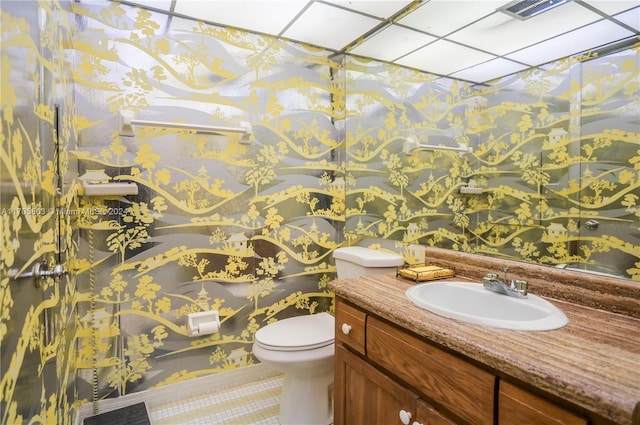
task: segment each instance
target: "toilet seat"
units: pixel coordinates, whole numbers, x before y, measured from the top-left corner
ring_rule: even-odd
[[[280,351],[296,351],[311,350],[325,347],[334,343],[334,317],[327,313],[319,313],[305,316],[301,316],[284,319],[266,326],[258,330],[255,335],[255,344],[267,350]]]

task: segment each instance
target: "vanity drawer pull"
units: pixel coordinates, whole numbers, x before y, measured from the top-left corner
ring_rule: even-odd
[[[346,323],[343,323],[341,327],[342,332],[346,335],[348,335],[350,332],[352,328],[351,326]]]
[[[412,415],[411,414],[410,412],[404,410],[400,410],[399,414],[400,420],[404,425],[409,425],[411,420]]]

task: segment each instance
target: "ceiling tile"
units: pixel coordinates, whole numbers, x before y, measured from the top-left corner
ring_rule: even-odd
[[[495,9],[505,4],[509,3],[509,0],[495,1],[468,1],[432,0],[398,21],[398,23],[430,33],[439,36],[443,36],[450,33],[479,19],[495,12]]]
[[[354,54],[373,58],[386,61],[392,61],[436,40],[437,38],[396,25],[392,25],[379,32],[348,52]]]
[[[506,56],[508,58],[535,66],[568,56],[607,44],[634,35],[631,32],[609,21],[601,21],[577,30],[522,50]]]
[[[639,31],[640,31],[640,7],[636,8],[628,11],[614,16],[614,18]]]
[[[525,21],[513,18],[496,10],[512,0],[426,0],[396,23],[388,23],[374,34],[368,35],[388,18],[414,4],[413,0],[133,0],[126,2],[151,9],[171,11],[171,5],[175,3],[175,13],[216,24],[284,37],[337,51],[341,51],[355,41],[368,37],[348,52],[355,55],[391,62],[436,74],[453,76],[469,81],[483,82],[522,70],[525,64],[539,66],[561,58],[623,40],[633,39],[634,33],[606,18],[608,14],[618,21],[640,32],[640,0],[591,0],[571,1]],[[90,0],[75,0],[84,4]]]
[[[619,13],[638,6],[640,2],[637,0],[588,0],[587,3],[592,6],[607,14],[612,15]]]
[[[458,70],[479,64],[488,60],[493,59],[493,56],[473,49],[444,40],[439,40],[400,59],[394,62],[402,65],[426,71],[437,74],[447,75]]]
[[[283,36],[292,39],[335,50],[340,50],[344,47],[381,23],[381,21],[335,7],[321,3],[314,3],[284,32]]]
[[[274,35],[278,35],[286,26],[306,5],[306,1],[286,0],[263,1],[251,0],[236,1],[230,0],[177,0],[175,9],[176,13],[194,17],[198,19],[220,24]]]
[[[596,21],[602,17],[574,2],[569,2],[524,21],[509,16],[503,13],[497,13],[451,35],[449,39],[500,55],[504,55],[558,35],[573,29]]]
[[[413,1],[409,0],[389,0],[385,1],[379,0],[329,0],[330,3],[364,13],[384,19],[387,19],[406,7]]]
[[[487,82],[500,77],[518,72],[528,68],[528,66],[501,58],[496,58],[496,59],[488,61],[452,74],[450,75],[451,77],[479,83]]]

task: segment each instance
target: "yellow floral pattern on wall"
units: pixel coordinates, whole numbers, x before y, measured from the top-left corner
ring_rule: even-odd
[[[113,179],[134,182],[140,187],[137,197],[81,197],[81,234],[84,245],[86,272],[79,276],[80,312],[79,393],[88,399],[93,375],[98,369],[100,397],[113,396],[253,364],[251,348],[256,330],[270,322],[295,315],[333,310],[333,297],[327,286],[336,274],[330,254],[339,243],[344,222],[344,191],[334,180],[344,174],[335,158],[341,137],[333,122],[340,89],[331,72],[341,64],[329,58],[328,52],[251,34],[106,2],[101,5],[75,5],[80,28],[76,35],[79,65],[75,70],[80,146],[74,153],[80,162],[81,174],[102,170]],[[119,135],[117,118],[120,110],[133,111],[139,119],[232,127],[249,121],[254,129],[249,142],[236,133],[212,135],[159,127],[137,127],[133,137]],[[192,338],[186,328],[187,314],[218,309],[221,319],[221,332]]]
[[[640,194],[640,124],[637,119],[640,105],[640,50],[638,46],[600,58],[593,55],[564,60],[498,80],[484,87],[362,59],[348,57],[346,65],[347,79],[347,218],[346,231],[348,239],[379,238],[395,240],[400,247],[409,244],[433,245],[463,251],[610,274],[640,280],[639,206]],[[405,152],[405,142],[411,138],[422,144],[473,148],[471,155],[442,150]],[[459,190],[470,186],[481,190],[482,194],[461,194]]]
[[[43,271],[55,263],[61,263],[70,271],[75,271],[74,260],[78,246],[73,216],[66,213],[77,209],[74,178],[61,180],[58,176],[75,174],[67,148],[74,145],[73,116],[73,85],[65,52],[72,35],[73,19],[65,2],[1,2],[1,50],[2,60],[1,85],[2,107],[0,130],[0,352],[0,424],[32,423],[71,424],[75,418],[75,280],[71,274],[58,279],[42,278],[37,288],[34,279],[23,277],[39,265]]]
[[[370,238],[389,240],[399,250],[416,243],[556,265],[587,267],[615,265],[614,273],[640,280],[639,210],[640,160],[639,132],[640,61],[637,47],[606,56],[566,60],[504,78],[483,87],[271,38],[143,10],[112,2],[66,3],[40,1],[27,8],[10,8],[20,2],[2,2],[2,209],[2,233],[0,339],[2,346],[2,422],[72,423],[76,406],[96,398],[112,397],[252,364],[251,346],[255,332],[267,323],[294,315],[333,310],[333,297],[327,285],[336,275],[331,252],[345,240],[351,244]],[[249,144],[236,134],[206,135],[185,130],[139,127],[132,138],[118,133],[118,111],[131,110],[141,119],[234,127],[246,120],[254,129]],[[48,281],[36,300],[9,276],[27,270],[43,256],[53,263],[61,253],[71,274],[59,286]],[[114,180],[137,183],[139,195],[98,197],[79,195],[77,176],[101,169]],[[220,333],[190,338],[185,324],[188,313],[218,309],[223,322]],[[472,147],[472,154],[443,151],[404,151],[407,138],[432,145]],[[62,145],[51,161],[45,159],[57,129]],[[474,185],[483,189],[480,195],[460,195],[460,188]],[[57,173],[70,175],[58,197]],[[44,215],[12,213],[31,208],[46,211]],[[55,323],[45,338],[45,312]],[[584,227],[590,219],[601,223],[594,231]]]

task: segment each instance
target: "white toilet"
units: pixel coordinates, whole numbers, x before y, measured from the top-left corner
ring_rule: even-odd
[[[334,344],[335,326],[334,317],[327,312],[284,319],[261,328],[256,332],[252,352],[262,363],[269,365],[284,373],[284,380],[280,400],[279,423],[283,425],[327,425],[333,423],[333,401],[332,397],[334,373]],[[347,247],[335,249],[334,254],[339,278],[353,277],[362,275],[393,272],[396,268],[404,263],[403,257],[362,247]]]
[[[405,263],[402,255],[380,251],[358,246],[347,247],[339,248],[334,251],[334,255],[337,271],[338,279],[343,279],[360,276],[395,272],[397,267],[401,266]]]
[[[334,371],[334,317],[327,312],[284,319],[261,328],[256,332],[253,353],[260,361],[284,373],[284,378],[279,409],[279,424],[284,425],[300,425],[304,424],[325,425],[333,423],[332,390]]]

